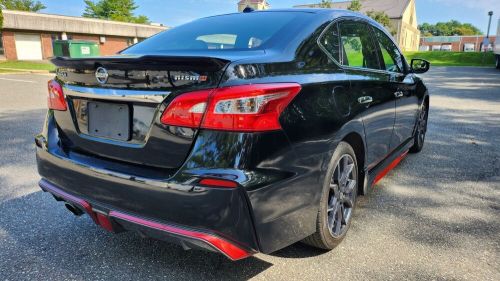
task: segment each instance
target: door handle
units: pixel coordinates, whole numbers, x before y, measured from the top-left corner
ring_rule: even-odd
[[[394,94],[395,97],[398,98],[403,97],[404,93],[401,91],[396,91]]]
[[[373,102],[373,98],[370,96],[363,96],[359,98],[358,97],[358,102],[361,104],[368,104]]]

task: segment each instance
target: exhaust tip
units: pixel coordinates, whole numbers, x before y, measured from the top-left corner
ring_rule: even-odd
[[[78,208],[77,208],[70,204],[66,203],[65,206],[68,210],[76,216],[80,216],[83,215],[83,211],[82,211]]]

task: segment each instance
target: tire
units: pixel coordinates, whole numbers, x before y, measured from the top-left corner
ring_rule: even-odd
[[[331,250],[341,243],[345,237],[350,225],[355,208],[358,186],[358,167],[354,150],[347,142],[340,142],[333,155],[328,168],[323,186],[316,223],[316,232],[302,241],[304,243],[317,248]]]
[[[496,55],[495,58],[496,56],[496,68],[499,69],[500,69],[500,55]]]
[[[428,109],[426,103],[424,102],[420,109],[419,116],[417,122],[417,127],[414,134],[414,143],[412,147],[410,147],[409,152],[412,153],[417,153],[421,151],[424,145],[426,132],[427,130],[428,113]]]

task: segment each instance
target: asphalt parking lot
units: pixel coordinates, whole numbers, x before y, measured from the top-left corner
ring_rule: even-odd
[[[0,75],[0,280],[195,280],[228,279],[247,280],[396,280],[409,279],[432,280],[500,280],[500,71],[489,68],[436,68],[424,75],[432,93],[429,127],[425,147],[421,153],[410,155],[381,181],[370,195],[359,200],[350,232],[342,244],[333,251],[327,252],[318,251],[298,243],[270,255],[259,254],[248,259],[233,263],[219,255],[200,251],[183,251],[181,247],[150,239],[144,239],[133,233],[113,235],[95,226],[88,217],[75,218],[59,203],[38,188],[34,152],[33,137],[41,128],[45,112],[47,75],[24,74]]]

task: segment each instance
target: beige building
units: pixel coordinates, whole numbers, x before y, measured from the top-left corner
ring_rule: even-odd
[[[420,38],[420,32],[417,27],[417,22],[415,0],[360,0],[362,7],[361,12],[365,14],[370,11],[383,11],[388,15],[391,21],[391,27],[389,31],[393,34],[401,49],[405,51],[417,51],[418,49]],[[336,2],[332,3],[331,8],[336,9],[347,9],[351,3],[351,1],[346,1],[342,2]],[[315,7],[315,8],[319,7],[319,4],[308,4],[304,5],[299,5],[294,7],[300,8]]]
[[[241,12],[246,8],[248,7],[253,9],[256,10],[262,10],[269,9],[270,7],[269,3],[265,0],[242,0],[238,2],[238,11]]]

